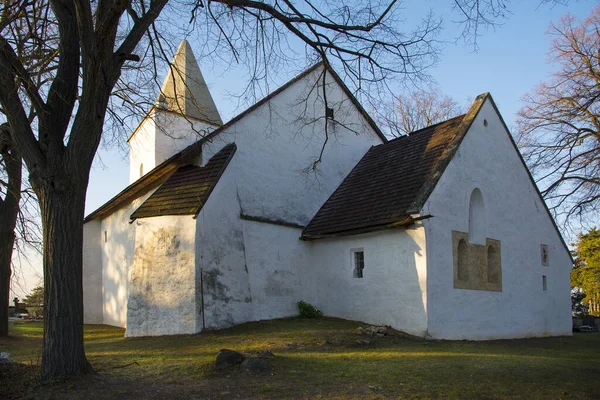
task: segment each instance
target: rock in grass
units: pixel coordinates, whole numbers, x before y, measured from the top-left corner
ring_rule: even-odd
[[[10,354],[6,352],[2,352],[1,354],[0,352],[0,364],[11,364],[12,362],[10,358]]]
[[[232,350],[226,349],[221,349],[218,353],[216,359],[216,369],[225,369],[237,366],[241,364],[246,359],[242,354]]]
[[[241,363],[241,367],[246,370],[252,372],[257,372],[262,373],[267,372],[271,372],[272,369],[268,363],[263,359],[259,358],[252,357],[248,358]]]

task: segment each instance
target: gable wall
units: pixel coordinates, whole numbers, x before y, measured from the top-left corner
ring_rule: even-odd
[[[447,339],[488,339],[571,334],[569,276],[571,261],[500,120],[491,103],[487,100],[467,133],[455,155],[422,210],[422,215],[431,214],[433,218],[423,221],[426,228],[428,258],[428,330],[431,337]],[[498,292],[454,288],[452,231],[469,233],[469,199],[474,188],[480,188],[483,197],[485,221],[485,237],[501,241],[502,289]],[[550,266],[542,266],[540,244],[548,244]],[[542,292],[542,274],[547,276],[548,290]],[[484,127],[484,119],[489,123]]]
[[[313,88],[319,76],[319,69],[292,85],[217,135],[203,146],[202,156],[204,163],[227,143],[236,142],[238,149],[234,157],[238,159],[240,168],[236,171],[237,191],[244,214],[305,225],[314,215],[347,174],[372,145],[380,144],[381,140],[374,132],[336,83],[330,78],[327,86],[329,106],[334,108],[335,119],[340,123],[328,123],[329,136],[321,163],[316,172],[306,170],[318,157],[325,140],[324,123],[325,105],[316,96],[318,90]]]
[[[315,299],[315,287],[321,283],[309,272],[309,244],[299,240],[302,229],[241,219],[240,215],[302,225],[306,224],[368,149],[381,141],[335,83],[328,84],[328,98],[335,109],[335,117],[360,134],[331,123],[330,138],[317,174],[302,174],[301,170],[307,167],[318,155],[324,140],[323,119],[314,124],[307,123],[324,113],[324,106],[311,97],[305,102],[309,87],[308,82],[315,83],[316,73],[292,85],[265,104],[252,111],[204,145],[202,154],[203,164],[227,143],[236,142],[237,151],[198,217],[196,254],[202,256],[197,268],[202,269],[206,328],[217,328],[247,321],[297,315],[296,301]]]

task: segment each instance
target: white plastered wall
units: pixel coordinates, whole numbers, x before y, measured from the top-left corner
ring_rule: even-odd
[[[315,172],[309,169],[318,156],[326,139],[324,124],[325,105],[316,97],[320,90],[313,87],[319,76],[319,71],[315,71],[293,84],[213,138],[203,146],[202,155],[204,164],[227,143],[235,142],[238,148],[235,157],[235,173],[238,194],[243,214],[304,225],[312,218],[325,201],[371,146],[382,142],[342,90],[329,75],[327,87],[328,106],[334,109],[335,122],[328,121],[328,137],[322,159]]]
[[[163,216],[139,219],[134,222],[136,226],[134,257],[129,280],[129,296],[127,306],[127,337],[197,333],[197,318],[198,320],[195,290],[195,235],[196,223],[192,216]]]
[[[317,172],[303,172],[318,156],[325,139],[324,118],[309,123],[325,113],[324,105],[314,98],[316,89],[306,98],[319,73],[313,73],[293,84],[268,102],[251,111],[203,146],[202,162],[205,163],[226,144],[236,142],[237,150],[225,172],[198,217],[197,245],[198,268],[203,270],[203,285],[200,296],[204,297],[206,328],[218,328],[247,321],[289,316],[297,313],[296,301],[314,297],[314,282],[307,272],[309,259],[308,244],[299,240],[301,228],[240,219],[240,215],[267,220],[277,223],[305,225],[371,146],[382,143],[380,139],[336,83],[331,82],[327,85],[329,106],[334,108],[334,117],[338,122],[329,122],[329,139]]]
[[[425,221],[428,255],[428,332],[433,338],[448,339],[488,339],[571,334],[569,278],[571,261],[551,221],[489,98],[483,106],[422,210],[422,214],[432,214],[432,218]],[[453,289],[452,230],[469,232],[469,199],[474,188],[479,188],[483,196],[486,222],[485,236],[501,241],[502,292]],[[550,265],[546,267],[541,264],[541,244],[548,244]],[[542,274],[547,276],[548,290],[542,291]]]
[[[156,165],[155,144],[156,127],[155,120],[155,111],[153,108],[139,125],[137,129],[129,140],[129,144],[130,184],[134,182],[140,178],[140,166],[142,166],[143,174],[148,172]]]
[[[303,299],[308,300],[315,283],[308,271],[308,265],[310,261],[308,244],[298,239],[301,234],[301,229],[297,228],[250,221],[243,221],[244,240],[246,247],[246,256],[252,296],[253,320],[262,320],[294,316],[298,314],[297,302]]]
[[[103,307],[104,323],[115,326],[126,327],[127,319],[127,305],[129,290],[129,278],[134,257],[135,243],[135,225],[130,223],[130,216],[152,192],[152,191],[116,211],[101,221],[101,239],[103,286]]]
[[[103,317],[103,289],[102,284],[103,280],[102,265],[101,230],[101,225],[100,221],[94,220],[84,224],[83,229],[84,244],[83,251],[83,287],[84,323],[89,324],[101,324],[104,322]]]
[[[379,325],[387,325],[414,335],[425,336],[427,327],[427,252],[424,228],[418,224],[406,229],[400,228],[344,237],[324,239],[311,242],[311,259],[307,273],[312,277],[316,290],[316,297],[310,300],[327,315]],[[364,263],[363,278],[354,278],[353,250],[364,251]]]
[[[230,167],[237,162],[237,152],[196,219],[197,223],[196,234],[197,286],[198,304],[204,306],[204,317],[201,329],[221,328],[252,320],[252,299],[245,253],[245,246],[239,204],[236,194],[236,182],[234,169]]]
[[[154,108],[142,121],[129,141],[130,149],[130,184],[141,178],[140,171],[144,175],[160,164],[214,130],[216,126],[191,118],[187,118],[181,115],[159,109]],[[142,170],[139,168],[143,165]]]

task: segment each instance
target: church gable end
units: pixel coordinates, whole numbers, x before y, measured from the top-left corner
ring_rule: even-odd
[[[427,277],[428,331],[432,336],[447,339],[467,339],[511,338],[529,336],[545,336],[570,333],[569,271],[572,263],[564,242],[519,153],[491,97],[486,94],[481,99],[470,125],[422,208],[421,213],[433,216],[423,222],[426,230],[427,246]],[[543,266],[540,247],[544,243],[552,254],[549,267]],[[542,285],[542,276],[546,276],[546,287]],[[522,309],[522,304],[528,304],[527,310]]]

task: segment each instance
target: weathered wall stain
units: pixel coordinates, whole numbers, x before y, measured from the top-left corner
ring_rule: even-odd
[[[235,299],[228,295],[229,291],[228,287],[222,283],[219,277],[223,276],[223,274],[219,269],[215,268],[214,269],[204,270],[203,273],[204,290],[205,296],[210,295],[213,301],[220,301],[226,304]]]

